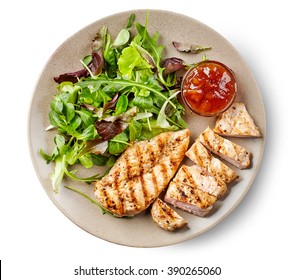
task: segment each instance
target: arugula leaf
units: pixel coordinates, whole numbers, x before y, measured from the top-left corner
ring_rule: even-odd
[[[129,16],[127,24],[125,28],[128,29],[130,29],[132,27],[135,20],[135,14],[133,13]]]
[[[69,171],[66,169],[65,170],[65,174],[70,178],[77,181],[83,181],[81,182],[91,183],[102,178],[104,176],[100,174],[96,174],[92,176],[86,177],[79,177],[74,174],[78,171],[77,170],[73,170]],[[65,185],[64,187],[66,187]]]
[[[132,102],[134,106],[140,107],[140,108],[144,109],[148,109],[153,107],[154,106],[153,101],[153,100],[152,96],[148,96],[146,97],[138,95],[137,97],[136,95]]]
[[[152,59],[149,58],[149,60],[153,60],[156,68],[158,72],[158,78],[163,85],[167,87],[169,87],[174,86],[175,82],[171,83],[169,83],[164,79],[163,74],[164,68],[161,67],[161,65],[162,53],[164,49],[164,45],[158,45],[157,41],[159,36],[159,33],[157,32],[151,37],[148,32],[146,27],[140,24],[141,23],[136,23],[136,27],[138,32],[142,39],[141,46],[151,55]]]
[[[157,85],[150,85],[130,80],[125,80],[120,78],[114,79],[109,78],[100,76],[99,76],[94,79],[89,78],[83,81],[78,82],[77,85],[78,85],[82,87],[93,86],[99,88],[103,85],[107,85],[111,87],[114,87],[119,90],[122,90],[127,88],[131,90],[134,86],[138,89],[142,89],[150,91],[166,100],[168,99],[165,95],[161,90],[161,88],[158,88]],[[170,105],[176,108],[176,106],[171,102],[173,101],[169,101]]]
[[[71,187],[67,185],[68,186],[64,186],[64,187],[77,193],[81,195],[87,199],[92,203],[98,206],[102,211],[102,213],[103,215],[107,213],[108,214],[113,216],[113,214],[112,213],[108,211],[104,208],[95,200],[91,198],[79,190],[75,188]]]
[[[148,32],[146,27],[137,22],[136,25],[137,30],[142,39],[142,47],[149,52],[152,56],[155,62],[156,67],[157,66],[160,64],[163,50],[164,50],[164,46],[162,45],[158,45],[157,42],[159,36],[159,32],[157,32],[151,37]]]

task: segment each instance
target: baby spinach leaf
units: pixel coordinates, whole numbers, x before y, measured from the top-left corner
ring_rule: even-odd
[[[114,137],[110,142],[109,140],[109,153],[115,155],[121,154],[126,149],[128,145],[128,141],[129,139],[126,133],[127,132],[122,132]]]
[[[97,135],[95,127],[92,123],[91,125],[90,125],[84,130],[83,130],[81,134],[76,137],[76,139],[84,141],[87,141],[95,139],[96,135]]]
[[[116,106],[116,110],[114,114],[115,115],[119,115],[123,113],[127,110],[128,106],[128,99],[126,95],[123,95],[119,96]]]
[[[77,130],[77,128],[81,125],[82,121],[80,117],[76,114],[72,120],[71,119],[70,125],[73,130]]]
[[[68,122],[72,122],[71,121],[75,116],[75,108],[73,104],[71,103],[66,103],[64,107],[66,116]]]
[[[115,48],[116,48],[120,47],[124,45],[129,41],[130,37],[130,33],[128,29],[124,28],[118,33],[118,34],[116,38],[113,43],[112,47]]]
[[[130,142],[132,142],[139,138],[141,134],[142,130],[142,124],[138,121],[134,120],[130,120],[132,121],[130,122],[128,127],[129,131],[129,138]]]
[[[87,168],[91,168],[93,166],[93,162],[90,154],[85,154],[80,157],[79,158],[80,163],[84,166],[83,167]]]
[[[105,166],[108,160],[108,157],[103,155],[93,154],[91,154],[91,158],[93,163],[98,166]]]
[[[87,127],[93,124],[94,122],[93,114],[89,111],[83,108],[80,109],[82,110],[77,110],[75,111],[80,117],[83,123],[84,127]]]
[[[63,102],[57,99],[55,99],[51,102],[50,106],[51,104],[51,109],[57,113],[58,114],[62,114],[63,108]]]

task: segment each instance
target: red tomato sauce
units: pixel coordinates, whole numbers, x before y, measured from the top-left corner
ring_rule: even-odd
[[[195,112],[204,116],[211,116],[219,114],[228,109],[235,99],[236,91],[236,83],[234,75],[229,68],[220,62],[212,61],[203,61],[198,64],[187,72],[182,85],[182,94],[183,98],[189,107]]]

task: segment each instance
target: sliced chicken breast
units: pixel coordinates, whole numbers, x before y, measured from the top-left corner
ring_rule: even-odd
[[[189,149],[186,153],[186,156],[191,160],[197,165],[201,167],[214,176],[221,179],[222,180],[226,183],[229,183],[238,178],[238,176],[236,172],[230,168],[220,160],[212,155],[197,139],[195,142]]]
[[[158,196],[165,188],[176,172],[183,158],[188,147],[190,134],[189,130],[186,129],[182,131],[161,133],[149,141],[141,141],[134,144],[127,149],[120,157],[107,175],[101,180],[95,182],[95,195],[98,202],[107,210],[119,217],[124,216],[132,216],[141,212],[147,208]]]
[[[207,174],[203,169],[195,165],[193,166],[189,166],[183,165],[178,171],[175,177],[170,183],[165,195],[164,201],[173,205],[174,206],[201,217],[206,216],[211,210],[218,197],[221,197],[227,191],[226,185],[224,182],[212,176]]]
[[[174,231],[183,227],[187,225],[187,221],[169,206],[165,203],[159,198],[157,198],[154,202],[151,207],[151,214],[154,221],[156,223],[161,227],[166,230],[170,231]]]
[[[222,137],[217,134],[209,127],[208,127],[199,135],[198,139],[207,149],[219,156],[228,162],[232,164],[238,168],[243,169],[250,167],[252,154],[247,150],[243,147],[229,140]]]
[[[253,119],[248,112],[244,103],[239,102],[235,102],[229,109],[218,117],[215,126],[214,131],[220,135],[238,137],[261,137],[261,134]]]
[[[172,181],[170,184],[164,197],[164,201],[171,204],[176,207],[193,214],[202,217],[206,216],[212,209],[215,202],[216,202],[217,198],[193,186],[188,185],[183,183],[180,183]]]
[[[189,166],[183,165],[179,170],[173,180],[173,182],[180,184],[184,183],[185,184],[203,191],[218,198],[223,196],[227,192],[227,187],[225,183],[220,179],[215,177],[210,174],[205,170],[197,165]]]

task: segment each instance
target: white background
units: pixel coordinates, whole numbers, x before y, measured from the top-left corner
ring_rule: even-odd
[[[166,269],[167,266],[221,266],[222,276],[201,277],[205,279],[289,279],[292,274],[292,204],[293,190],[292,178],[292,113],[293,51],[292,36],[293,16],[288,1],[234,1],[230,0],[212,1],[172,1],[158,0],[140,1],[136,0],[86,1],[65,0],[35,1],[30,0],[24,1],[1,1],[0,34],[0,101],[1,152],[0,227],[0,258],[2,262],[2,276],[4,280],[15,279],[107,279],[107,277],[78,277],[73,275],[73,270],[80,265],[86,268],[98,266],[102,268],[125,267]],[[267,114],[267,143],[262,165],[255,181],[247,196],[235,211],[221,223],[200,237],[177,245],[151,249],[133,248],[112,244],[90,235],[82,230],[65,217],[52,203],[43,190],[34,171],[29,155],[27,137],[27,119],[30,102],[36,81],[45,64],[57,47],[67,38],[85,26],[107,15],[126,10],[140,8],[163,9],[188,15],[208,25],[221,34],[235,46],[251,68],[262,92]],[[166,274],[162,274],[158,279],[169,279]],[[191,276],[180,276],[188,280]],[[122,279],[113,276],[108,279]],[[140,279],[134,277],[123,279]]]

